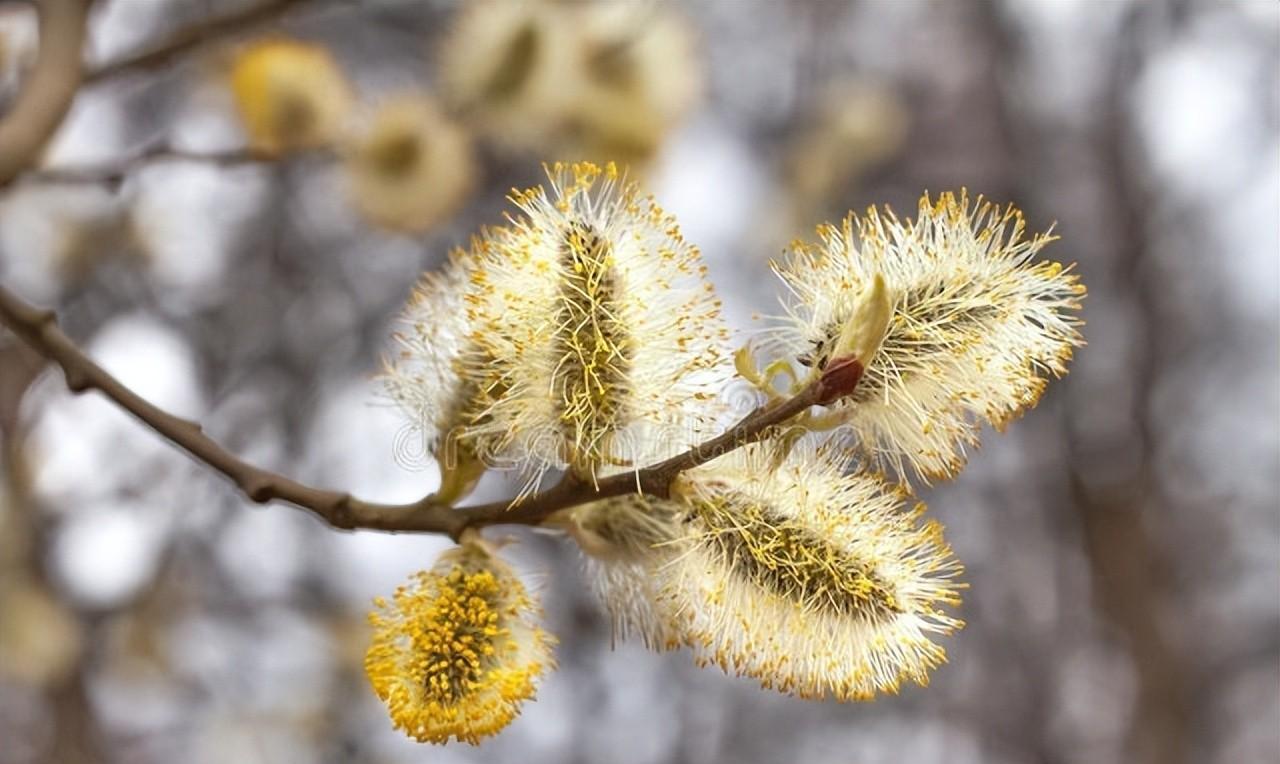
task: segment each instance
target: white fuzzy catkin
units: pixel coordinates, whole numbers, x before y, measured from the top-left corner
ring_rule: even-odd
[[[800,452],[772,470],[748,453],[713,471],[690,473],[681,488],[687,539],[676,545],[679,551],[661,570],[663,607],[673,615],[699,660],[757,679],[763,686],[804,696],[865,701],[880,692],[896,692],[904,680],[927,685],[930,671],[945,660],[945,649],[934,641],[963,625],[940,608],[959,603],[961,565],[953,557],[936,520],[921,520],[925,507],[902,488],[868,472],[847,473],[842,457]]]
[[[489,441],[536,476],[550,468],[566,468],[589,480],[612,468],[635,469],[697,440],[724,380],[726,331],[697,249],[683,239],[676,221],[634,185],[624,181],[613,165],[578,164],[549,167],[550,191],[538,187],[511,195],[523,214],[480,238],[472,250],[477,265],[467,297],[474,351],[463,356],[467,374],[476,379],[488,399],[468,434]]]
[[[752,448],[683,475],[670,501],[631,496],[574,509],[574,533],[601,572],[596,584],[620,636],[638,633],[651,647],[691,646],[697,660],[757,679],[762,685],[806,697],[831,697],[841,700],[869,699],[880,692],[896,692],[904,680],[927,685],[929,672],[945,659],[945,650],[934,641],[963,625],[941,609],[959,603],[961,567],[944,540],[938,522],[921,520],[925,509],[903,488],[867,472],[847,473],[847,461],[831,452],[795,452],[778,465],[761,449]]]
[[[431,98],[421,93],[406,93],[387,100],[374,110],[365,129],[354,137],[347,147],[345,167],[350,196],[355,207],[372,224],[395,231],[418,232],[426,230],[448,219],[463,203],[473,186],[477,172],[470,139],[462,128],[444,116]]]
[[[397,457],[413,466],[426,454],[435,459],[441,471],[441,485],[436,498],[450,503],[466,495],[494,456],[491,443],[465,433],[483,406],[479,385],[459,361],[471,345],[471,326],[465,306],[475,265],[469,252],[456,249],[441,270],[424,274],[399,318],[399,327],[392,337],[397,349],[385,361],[380,378],[386,395],[409,419],[408,437],[398,444]]]
[[[832,348],[870,280],[882,277],[893,305],[893,316],[878,352],[871,358],[855,393],[835,406],[841,423],[873,464],[904,474],[906,465],[926,479],[954,476],[964,464],[966,447],[977,445],[977,427],[982,420],[1000,428],[1038,401],[1050,377],[1063,375],[1074,348],[1082,344],[1077,313],[1084,290],[1074,273],[1055,262],[1033,259],[1054,238],[1046,233],[1024,239],[1025,222],[1014,207],[998,208],[980,198],[972,202],[963,194],[944,193],[935,201],[923,196],[915,221],[871,209],[860,219],[850,215],[841,226],[820,225],[818,243],[796,242],[787,261],[775,267],[793,295],[785,318],[765,344],[779,354],[792,355],[815,375],[829,362]]]

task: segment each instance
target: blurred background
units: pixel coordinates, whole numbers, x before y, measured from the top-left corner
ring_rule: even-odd
[[[1076,264],[1088,288],[1086,346],[1036,410],[984,445],[958,480],[923,492],[968,570],[963,629],[930,685],[867,704],[801,702],[632,643],[615,646],[570,542],[521,530],[512,557],[542,590],[561,665],[509,729],[477,748],[420,746],[394,730],[361,673],[366,607],[448,546],[441,538],[337,532],[286,506],[257,507],[94,394],[79,399],[11,334],[0,333],[0,763],[34,762],[906,762],[1251,764],[1280,758],[1280,4],[1272,2],[721,0],[622,3],[405,0],[97,0],[90,15],[86,82],[41,161],[0,190],[0,284],[60,312],[66,331],[130,386],[205,428],[238,454],[299,479],[381,501],[412,501],[434,488],[435,469],[398,451],[405,428],[373,382],[398,310],[416,279],[482,225],[501,222],[507,190],[540,181],[542,159],[625,159],[702,248],[736,329],[778,305],[767,261],[816,224],[877,203],[911,215],[920,192],[962,188],[1022,207],[1032,228],[1061,234],[1045,255]],[[0,1],[0,110],[11,104],[36,53],[37,19],[29,3]],[[476,499],[506,496],[514,486],[488,477]]]

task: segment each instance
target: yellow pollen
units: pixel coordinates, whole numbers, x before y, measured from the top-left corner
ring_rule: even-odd
[[[391,604],[383,600],[369,617],[375,633],[365,660],[365,669],[377,695],[386,702],[393,724],[420,741],[442,743],[452,738],[472,743],[505,727],[516,715],[519,704],[534,694],[534,681],[550,663],[548,637],[523,619],[533,608],[518,580],[501,572],[504,568],[471,549],[447,556],[435,571],[418,573],[410,585],[398,589]]]

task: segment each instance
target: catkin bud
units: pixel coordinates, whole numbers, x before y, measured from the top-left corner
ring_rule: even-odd
[[[550,652],[553,640],[534,623],[541,613],[515,574],[479,542],[473,540],[443,554],[431,570],[416,574],[390,601],[379,598],[369,619],[375,633],[365,659],[365,670],[376,693],[387,705],[394,725],[421,742],[445,743],[452,738],[474,744],[504,728],[517,714],[522,703],[534,695],[536,680],[554,663]]]
[[[959,564],[953,557],[937,521],[922,521],[923,504],[912,504],[905,490],[867,472],[846,473],[843,459],[825,454],[796,453],[772,470],[760,454],[750,452],[723,465],[688,473],[678,488],[686,536],[671,547],[669,561],[658,569],[662,578],[662,610],[673,617],[698,659],[759,680],[763,686],[808,697],[833,697],[840,700],[869,699],[879,692],[896,692],[904,679],[927,685],[929,671],[945,660],[945,650],[932,638],[949,634],[962,624],[940,608],[959,603]]]
[[[397,231],[417,232],[428,229],[451,215],[465,199],[475,180],[476,170],[470,139],[460,127],[446,118],[431,99],[425,95],[407,94],[389,100],[378,107],[365,131],[351,143],[345,163],[351,195],[356,208],[373,224]]]
[[[977,427],[983,420],[999,428],[1036,403],[1051,376],[1063,375],[1074,348],[1083,344],[1076,315],[1085,290],[1074,275],[1057,263],[1032,259],[1053,237],[1046,234],[1023,239],[1025,224],[1019,211],[948,193],[933,201],[924,196],[914,222],[872,208],[861,220],[850,215],[841,227],[820,225],[818,244],[795,243],[789,260],[776,268],[794,296],[780,333],[779,351],[818,372],[845,352],[858,355],[866,367],[855,391],[836,405],[838,424],[844,424],[865,457],[904,476],[906,465],[925,478],[953,476],[963,465],[966,447],[977,444]]]
[[[477,264],[468,301],[472,343],[477,351],[463,357],[467,370],[487,396],[483,418],[468,430],[471,435],[499,443],[499,450],[523,460],[535,477],[550,468],[566,468],[588,481],[614,468],[638,467],[694,440],[712,410],[725,371],[721,366],[727,332],[697,249],[685,241],[674,218],[620,177],[615,167],[583,163],[548,167],[552,187],[512,193],[523,214],[505,227],[491,230],[472,248]]]
[[[924,509],[905,489],[866,472],[847,473],[843,457],[795,451],[779,465],[764,449],[751,448],[681,476],[670,500],[627,496],[573,510],[574,536],[584,540],[598,570],[597,586],[620,637],[635,632],[655,647],[690,645],[697,659],[758,680],[765,686],[807,697],[866,700],[879,692],[895,692],[905,679],[926,685],[929,672],[945,659],[945,650],[933,640],[963,625],[942,609],[959,603],[961,565],[953,558],[938,522],[922,520]]]
[[[442,481],[435,498],[442,503],[453,503],[468,495],[485,470],[491,453],[490,445],[482,439],[466,435],[466,428],[482,416],[483,399],[478,380],[470,374],[460,359],[471,349],[471,327],[465,305],[475,266],[468,252],[457,250],[441,270],[424,275],[398,320],[400,327],[393,336],[398,351],[385,361],[381,379],[385,392],[409,419],[410,431],[438,464]],[[416,443],[411,458],[418,458]]]
[[[831,358],[836,360],[848,358],[859,360],[865,368],[878,351],[887,330],[892,313],[892,308],[882,275],[878,273],[873,275],[856,301],[852,314],[842,327],[831,352]]]
[[[660,603],[657,571],[668,559],[673,545],[684,533],[680,525],[681,509],[677,503],[640,495],[629,495],[582,505],[557,514],[548,524],[565,530],[579,545],[586,556],[587,576],[610,617],[614,641],[637,637],[649,648],[657,650],[673,649],[682,643],[676,624]]]
[[[240,52],[235,59],[230,78],[231,89],[253,147],[272,154],[329,145],[338,138],[350,104],[349,86],[328,51],[322,46],[286,39],[270,39],[254,43]]]

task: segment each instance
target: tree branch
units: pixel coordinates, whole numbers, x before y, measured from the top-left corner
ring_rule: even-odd
[[[0,187],[6,185],[24,169],[34,162],[67,113],[82,79],[82,52],[90,0],[39,0],[37,7],[39,18],[39,46],[36,60],[11,109],[0,122]]]
[[[68,388],[77,393],[96,389],[157,432],[195,457],[232,480],[247,497],[258,504],[279,500],[310,510],[335,527],[400,531],[398,520],[405,507],[364,502],[344,493],[314,488],[250,465],[224,449],[203,433],[199,423],[175,417],[142,398],[89,358],[58,328],[55,315],[50,311],[38,310],[0,286],[0,321],[35,350],[62,367]],[[430,503],[415,504],[415,527],[402,529],[447,533],[461,531],[461,519],[448,508]]]
[[[203,433],[200,424],[174,416],[142,398],[85,355],[58,327],[55,313],[32,306],[0,286],[0,322],[40,354],[60,366],[71,391],[79,393],[95,389],[197,460],[228,477],[248,498],[257,503],[282,501],[312,512],[327,523],[341,529],[365,529],[389,532],[441,533],[457,538],[465,528],[501,524],[537,525],[554,512],[604,498],[640,493],[668,497],[671,484],[679,474],[765,437],[774,428],[815,405],[828,404],[854,391],[863,367],[855,359],[830,363],[822,376],[789,398],[772,401],[751,412],[726,432],[679,455],[636,472],[620,473],[592,483],[569,477],[513,506],[509,500],[458,508],[438,504],[431,495],[411,504],[391,505],[363,501],[345,493],[311,487],[250,464],[233,455]]]
[[[36,168],[24,174],[25,179],[46,183],[67,183],[71,184],[92,183],[119,184],[131,173],[144,164],[166,161],[181,161],[201,163],[222,167],[228,167],[279,161],[282,157],[246,148],[241,148],[211,152],[201,152],[176,149],[164,143],[145,148],[121,159],[86,165]]]
[[[97,67],[86,76],[86,83],[95,83],[130,70],[158,68],[167,64],[173,59],[197,47],[247,30],[257,25],[274,20],[294,7],[313,0],[267,0],[260,4],[235,13],[205,21],[179,31],[169,38],[153,47]]]

